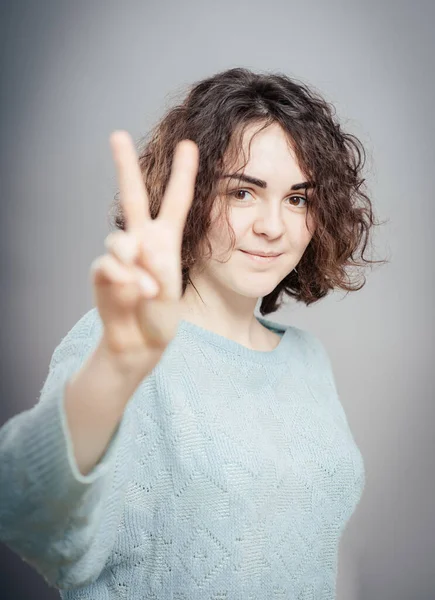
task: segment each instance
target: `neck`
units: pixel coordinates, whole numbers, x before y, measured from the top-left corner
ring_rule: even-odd
[[[192,285],[188,284],[184,294],[180,301],[181,307],[181,319],[191,322],[250,348],[255,349],[264,347],[266,340],[270,339],[267,329],[257,321],[254,312],[258,298],[249,298],[234,294],[227,290],[210,289],[206,282],[202,281],[193,281],[198,293]]]

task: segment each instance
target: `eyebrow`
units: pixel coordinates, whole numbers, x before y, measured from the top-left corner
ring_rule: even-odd
[[[261,188],[266,189],[267,187],[267,182],[263,180],[244,174],[226,174],[221,177],[235,179],[246,182]],[[303,189],[314,188],[316,183],[308,181],[295,184],[289,188],[293,191]]]

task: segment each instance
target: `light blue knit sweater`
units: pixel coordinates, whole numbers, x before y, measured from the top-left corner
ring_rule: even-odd
[[[350,430],[338,396],[328,355],[319,339],[308,331],[257,317],[265,325],[282,336],[274,351],[255,351],[184,320],[158,365],[136,390],[102,460],[87,477],[80,474],[76,466],[63,407],[63,390],[66,382],[95,347],[103,330],[97,308],[90,309],[75,325],[55,349],[38,404],[7,421],[0,430],[0,539],[31,565],[68,600],[329,600],[335,598],[339,537],[362,495],[365,479],[363,459]]]

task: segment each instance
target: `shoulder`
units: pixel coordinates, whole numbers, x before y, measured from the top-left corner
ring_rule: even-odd
[[[294,338],[296,342],[299,341],[302,346],[307,348],[310,351],[324,351],[324,346],[323,344],[316,334],[308,330],[303,329],[296,326],[277,322],[260,316],[256,317],[269,329],[281,335],[285,333],[290,337]]]
[[[293,346],[302,354],[307,361],[320,361],[330,368],[330,360],[325,346],[322,340],[313,332],[309,330],[300,328],[296,326],[277,322],[263,317],[258,317],[263,324],[271,330],[281,335],[285,334],[288,339],[292,341]]]
[[[294,334],[301,342],[306,352],[311,355],[317,355],[319,356],[327,354],[325,346],[323,342],[318,335],[313,332],[309,330],[291,326]]]
[[[297,338],[298,355],[300,358],[300,364],[303,365],[303,370],[318,380],[322,380],[327,381],[335,387],[335,379],[333,367],[328,351],[323,341],[318,335],[311,331],[292,326],[293,333]]]
[[[309,330],[291,326],[292,331],[294,336],[296,336],[300,344],[300,348],[307,361],[314,361],[317,365],[321,364],[329,369],[330,365],[330,361],[328,353],[324,343],[318,335]]]

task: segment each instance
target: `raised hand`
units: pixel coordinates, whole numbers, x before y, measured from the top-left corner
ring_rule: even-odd
[[[91,272],[95,302],[104,325],[103,341],[108,351],[127,364],[145,362],[148,370],[156,364],[164,350],[176,333],[180,317],[180,301],[182,289],[181,262],[181,247],[183,233],[188,213],[192,203],[199,160],[198,146],[192,140],[182,140],[176,147],[169,181],[156,219],[150,218],[149,201],[132,138],[126,131],[114,131],[109,138],[117,171],[122,206],[126,221],[126,230],[109,233],[105,241],[108,253],[97,258],[91,265]]]

